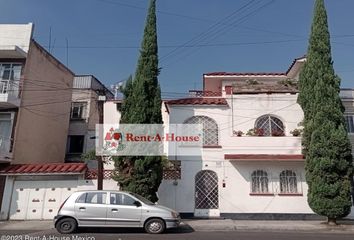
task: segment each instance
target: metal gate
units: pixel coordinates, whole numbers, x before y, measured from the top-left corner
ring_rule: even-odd
[[[195,209],[218,209],[219,207],[218,192],[218,179],[217,175],[214,171],[208,170],[204,170],[199,172],[198,172],[195,177]]]

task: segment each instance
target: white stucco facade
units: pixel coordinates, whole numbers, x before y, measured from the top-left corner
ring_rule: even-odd
[[[280,81],[297,80],[304,58],[296,59],[287,73],[263,74],[233,74],[217,73],[203,76],[204,84],[204,91],[220,92],[219,96],[197,97],[166,101],[163,105],[163,113],[164,124],[180,124],[194,117],[200,117],[210,119],[217,125],[217,130],[213,132],[217,140],[207,144],[200,150],[200,156],[169,156],[169,160],[180,162],[180,177],[164,179],[158,191],[159,203],[172,208],[187,216],[210,217],[253,218],[268,219],[279,218],[302,219],[317,218],[307,203],[307,195],[308,187],[305,180],[304,160],[302,155],[301,136],[293,136],[292,131],[296,129],[301,129],[303,114],[301,107],[297,104],[297,92],[290,90],[280,90],[264,92],[238,92],[234,85],[252,79],[268,86],[277,85]],[[281,137],[274,134],[267,136],[249,136],[245,134],[250,129],[257,128],[257,121],[263,116],[273,117],[281,122]],[[108,101],[105,105],[105,123],[114,123],[120,116],[114,103]],[[262,190],[257,189],[257,182],[263,182]],[[291,177],[284,180],[284,173],[291,173]],[[291,181],[291,191],[284,186]],[[256,178],[260,171],[267,174]],[[243,136],[236,136],[238,131],[244,132]],[[354,219],[354,209],[348,217]],[[227,89],[230,85],[234,88],[231,93]]]

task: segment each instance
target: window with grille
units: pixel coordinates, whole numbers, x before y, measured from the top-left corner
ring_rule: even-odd
[[[255,170],[251,175],[251,192],[254,193],[269,193],[269,184],[268,175],[266,171],[260,170]]]
[[[354,126],[353,115],[347,115],[345,116],[347,127],[348,134],[349,133],[354,133]]]
[[[82,120],[86,118],[86,111],[87,103],[85,102],[74,102],[73,104],[72,102],[71,113],[71,119],[74,120]]]
[[[262,129],[263,135],[266,136],[284,136],[284,127],[283,123],[279,118],[269,115],[265,115],[260,117],[256,120],[255,127],[255,129]]]
[[[20,80],[22,64],[8,63],[2,63],[4,64],[0,64],[0,93],[6,93],[16,90],[13,88],[18,87],[19,83],[20,82],[14,82]]]
[[[290,170],[285,170],[280,173],[280,193],[298,193],[297,182],[297,178],[296,173]]]
[[[188,119],[183,123],[188,124],[201,124],[203,128],[203,145],[208,146],[214,146],[218,145],[218,127],[217,123],[213,119],[206,116],[195,116]]]

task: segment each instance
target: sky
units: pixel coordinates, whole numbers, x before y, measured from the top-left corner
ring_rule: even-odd
[[[161,0],[157,0],[157,25],[161,73],[159,77],[163,98],[185,97],[189,89],[202,89],[202,73],[221,71],[226,72],[285,72],[293,60],[306,54],[313,13],[314,0]],[[35,26],[34,39],[47,49],[51,46],[50,52],[77,74],[92,74],[109,87],[126,79],[135,72],[147,12],[148,0],[1,0],[0,23],[24,23],[33,22]],[[332,55],[336,73],[342,78],[342,88],[354,88],[354,0],[326,0],[332,47]]]

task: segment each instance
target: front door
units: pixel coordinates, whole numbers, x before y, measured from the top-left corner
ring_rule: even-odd
[[[75,214],[79,222],[79,226],[103,226],[106,224],[107,210],[106,197],[107,199],[107,192],[88,192],[82,194],[78,199],[75,204]]]
[[[216,217],[220,216],[219,208],[218,193],[218,179],[217,175],[214,171],[208,170],[204,170],[197,173],[195,177],[195,210],[194,215],[198,217]]]
[[[111,192],[110,195],[110,203],[107,210],[107,220],[106,225],[121,227],[140,227],[142,211],[142,207],[137,207],[134,203],[136,200],[127,194]]]

